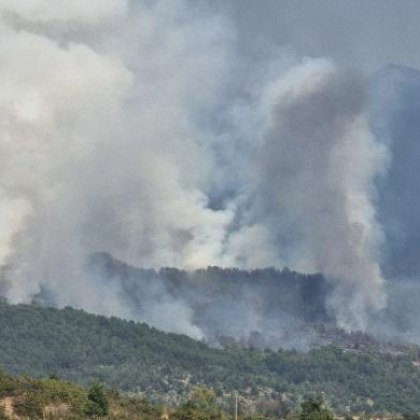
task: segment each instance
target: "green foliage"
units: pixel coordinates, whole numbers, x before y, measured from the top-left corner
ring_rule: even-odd
[[[6,397],[12,395],[14,387],[14,379],[8,375],[5,374],[0,372],[0,397]]]
[[[2,406],[0,406],[0,420],[9,420],[9,418],[6,414],[5,408]]]
[[[1,397],[9,399],[11,406],[15,414],[23,418],[28,418],[32,419],[45,418],[44,408],[47,407],[53,408],[60,405],[72,416],[67,418],[82,418],[82,411],[79,409],[85,404],[86,398],[86,391],[78,385],[67,382],[49,379],[35,380],[26,376],[18,378],[13,378],[0,371],[0,384],[6,384],[6,389]],[[0,419],[8,418],[3,407],[0,411]]]
[[[43,397],[40,393],[34,392],[25,392],[14,399],[14,403],[13,405],[15,413],[20,416],[29,418],[31,419],[42,418],[43,408],[44,402]]]
[[[104,389],[102,385],[97,382],[90,387],[88,391],[86,405],[85,403],[84,413],[89,417],[97,418],[106,416],[109,411],[109,403]]]
[[[322,395],[315,395],[309,397],[302,403],[299,415],[299,420],[333,420],[334,416],[332,412],[326,406]]]
[[[177,409],[172,414],[171,418],[178,420],[222,420],[225,418],[222,410],[215,405],[216,396],[212,390],[205,388],[198,388],[193,393],[189,399]]]
[[[153,420],[160,419],[163,413],[163,409],[160,405],[152,404],[147,398],[135,396],[137,397],[121,396],[117,394],[112,397],[112,409],[108,417],[108,418],[118,420],[133,420],[138,418],[142,420]]]
[[[104,417],[109,420],[155,420],[161,418],[163,410],[161,406],[151,403],[143,397],[131,397],[122,395],[115,391],[106,390],[102,385],[95,383],[88,390],[71,382],[48,378],[39,380],[28,377],[13,378],[0,371],[0,383],[7,383],[7,398],[14,418],[37,419],[61,419],[78,420],[90,418],[99,418]],[[0,420],[9,419],[4,408],[5,403],[3,399],[0,406]]]
[[[420,413],[414,413],[412,414],[408,413],[404,413],[402,417],[403,419],[404,420],[420,420]]]
[[[27,305],[13,306],[0,302],[0,367],[15,377],[26,373],[36,377],[49,377],[24,388],[29,395],[37,387],[45,391],[45,404],[55,404],[60,400],[82,415],[86,400],[86,390],[65,380],[76,381],[83,385],[97,381],[124,392],[141,393],[154,401],[177,405],[197,387],[213,389],[219,399],[237,389],[243,397],[261,404],[268,416],[283,415],[300,404],[299,396],[324,392],[336,413],[345,415],[346,411],[371,413],[382,412],[414,414],[420,413],[420,369],[412,366],[410,352],[391,355],[373,348],[364,335],[349,336],[357,345],[358,349],[343,349],[331,346],[300,353],[295,351],[259,351],[232,346],[224,349],[216,349],[182,335],[166,334],[146,325],[93,315],[69,308],[61,310]],[[16,380],[11,376],[0,374],[0,397],[13,396]],[[17,409],[39,411],[36,404],[30,408],[22,396]],[[128,409],[137,404],[142,409],[148,410],[148,404],[125,400]],[[183,408],[192,410],[201,409],[195,401],[191,401]],[[154,406],[148,416],[157,418]],[[20,388],[29,383],[20,377]],[[110,417],[112,405],[118,398],[110,398]]]

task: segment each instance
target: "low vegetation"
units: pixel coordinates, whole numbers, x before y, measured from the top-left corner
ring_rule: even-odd
[[[107,390],[100,384],[94,383],[88,388],[52,377],[45,379],[33,379],[25,376],[16,378],[0,372],[0,419],[77,419],[96,418],[119,419],[138,419],[155,420],[160,418],[163,413],[163,407],[150,404],[145,398],[124,396],[115,391]]]
[[[236,410],[239,420],[277,419],[284,414],[291,420],[330,420],[334,418],[333,413],[326,405],[322,396],[312,396],[303,401],[300,407],[287,413],[283,413],[279,410],[246,412],[241,408],[234,405],[224,407],[219,404],[216,396],[212,390],[205,388],[196,388],[185,401],[177,406],[164,406],[152,403],[143,397],[124,395],[112,390],[106,389],[99,383],[94,383],[88,388],[55,378],[41,379],[36,380],[28,377],[14,378],[0,371],[0,420],[39,419],[72,419],[145,420],[227,420],[232,418]]]

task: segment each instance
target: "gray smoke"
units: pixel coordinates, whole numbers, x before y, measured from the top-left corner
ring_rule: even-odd
[[[127,0],[75,1],[66,4],[50,0],[14,1],[0,0],[0,224],[0,259],[4,267],[0,292],[12,302],[28,302],[35,298],[46,299],[60,306],[71,305],[91,311],[145,321],[163,329],[201,337],[206,335],[194,322],[189,301],[175,299],[163,285],[155,284],[141,294],[148,303],[141,311],[126,306],[121,286],[85,271],[86,256],[101,250],[139,267],[173,266],[194,269],[210,265],[250,267],[287,266],[306,272],[322,272],[334,288],[329,304],[340,326],[350,329],[367,329],[370,314],[384,307],[385,298],[377,251],[383,237],[373,205],[375,182],[387,166],[387,151],[374,138],[368,126],[364,82],[329,59],[307,57],[289,45],[272,45],[269,36],[256,40],[263,47],[256,57],[253,45],[244,46],[244,19],[236,17],[237,4],[220,5],[183,0],[131,2]]]
[[[260,178],[257,191],[260,218],[268,217],[270,225],[275,232],[279,246],[301,271],[322,272],[335,286],[331,303],[340,325],[350,329],[365,329],[369,312],[380,309],[384,305],[383,280],[376,257],[381,234],[371,200],[374,182],[386,162],[386,149],[376,142],[370,131],[365,112],[364,85],[352,75],[338,70],[328,61],[312,60],[292,69],[284,78],[270,88],[270,95],[275,98],[273,113],[265,138],[260,157]]]

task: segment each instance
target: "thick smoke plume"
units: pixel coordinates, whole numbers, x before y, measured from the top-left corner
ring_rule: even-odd
[[[374,182],[386,160],[386,150],[376,142],[371,133],[365,113],[365,97],[363,84],[350,74],[338,71],[330,62],[323,60],[313,60],[292,69],[278,82],[269,88],[271,96],[276,95],[273,112],[261,151],[258,191],[261,217],[270,217],[272,225],[277,227],[276,233],[281,249],[288,249],[297,266],[306,271],[322,272],[336,287],[331,304],[336,314],[339,324],[350,329],[365,329],[369,311],[379,309],[384,305],[383,282],[376,256],[381,231],[375,220],[375,211],[371,200]]]
[[[181,332],[200,338],[206,334],[193,320],[192,302],[176,299],[164,285],[155,283],[142,295],[149,303],[141,312],[126,304],[123,287],[85,269],[87,255],[103,250],[124,261],[143,267],[172,266],[193,269],[210,265],[256,267],[285,265],[307,272],[323,272],[333,288],[329,307],[340,325],[349,329],[366,329],[370,313],[384,307],[383,281],[376,257],[382,234],[373,208],[374,182],[386,163],[386,150],[375,142],[367,122],[363,82],[329,60],[305,58],[289,51],[274,50],[254,65],[242,47],[231,15],[204,2],[181,1],[131,2],[121,0],[75,1],[64,4],[51,0],[16,1],[0,0],[0,218],[1,222],[0,257],[3,266],[0,293],[12,302],[45,301],[61,306],[72,305],[86,310],[149,322],[165,330]]]

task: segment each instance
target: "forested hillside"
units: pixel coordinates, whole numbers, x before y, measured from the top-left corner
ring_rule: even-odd
[[[24,305],[13,306],[2,302],[0,306],[0,367],[13,375],[27,373],[39,378],[51,375],[87,384],[97,380],[117,389],[139,393],[169,404],[181,402],[197,385],[211,388],[222,401],[238,389],[244,405],[256,406],[264,401],[276,404],[285,410],[296,406],[302,396],[312,392],[324,392],[336,410],[343,411],[347,406],[354,412],[369,411],[420,412],[420,370],[412,364],[416,357],[416,348],[403,348],[385,352],[374,340],[360,334],[348,335],[336,332],[336,336],[342,336],[341,342],[347,342],[346,347],[329,346],[304,353],[293,351],[251,350],[234,345],[217,349],[182,335],[167,334],[142,324],[87,314],[83,311],[66,308],[61,310]]]
[[[326,302],[330,286],[321,275],[305,275],[287,269],[279,270],[272,268],[245,270],[234,268],[209,267],[193,271],[187,271],[169,267],[156,270],[135,267],[118,260],[105,253],[97,253],[89,257],[87,267],[91,277],[98,279],[98,284],[106,283],[107,287],[113,288],[119,300],[123,302],[127,318],[141,320],[162,330],[186,334],[196,338],[204,338],[213,344],[219,344],[226,337],[232,337],[243,344],[261,348],[269,347],[273,348],[284,347],[306,349],[310,347],[317,338],[311,324],[315,322],[329,322],[334,324],[335,319],[327,310]]]

